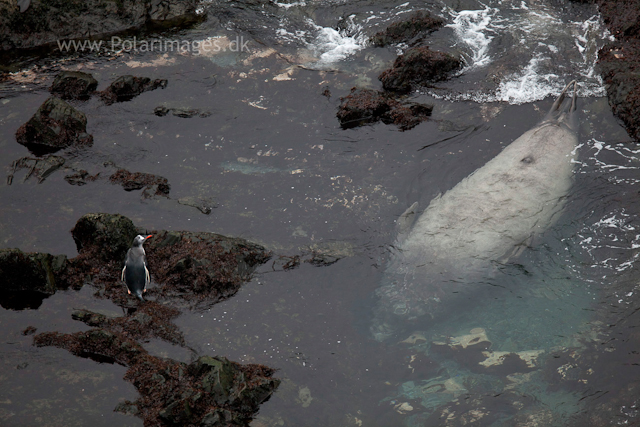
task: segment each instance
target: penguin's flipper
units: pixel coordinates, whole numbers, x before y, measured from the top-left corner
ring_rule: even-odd
[[[150,283],[150,274],[146,266],[146,262],[144,267],[145,269],[145,283],[144,290],[146,290],[146,286]]]
[[[125,277],[126,265],[125,265],[122,270],[121,277],[121,281],[124,282],[125,282]]]

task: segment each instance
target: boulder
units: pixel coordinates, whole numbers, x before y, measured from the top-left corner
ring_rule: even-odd
[[[51,93],[56,95],[63,99],[77,99],[84,100],[89,98],[92,93],[96,90],[98,83],[91,74],[77,71],[63,71],[57,75],[50,89]]]
[[[384,30],[377,33],[370,39],[372,45],[380,47],[395,43],[406,43],[410,44],[414,39],[432,32],[443,26],[445,22],[442,18],[436,17],[432,17],[428,12],[418,11],[411,15],[405,20],[393,23]]]
[[[403,103],[393,98],[388,94],[378,91],[370,89],[359,89],[354,87],[348,96],[341,98],[342,102],[338,111],[337,116],[342,128],[346,129],[374,122],[381,121],[387,124],[397,124],[401,130],[408,130],[430,117],[433,106],[411,103]]]
[[[446,53],[438,51],[433,51],[425,46],[408,49],[403,55],[398,56],[395,61],[392,68],[383,72],[379,77],[385,90],[406,93],[410,91],[413,85],[423,85],[447,79],[452,73],[459,70],[462,66],[462,61]]]
[[[108,261],[123,262],[127,251],[131,247],[133,240],[138,233],[138,231],[130,219],[118,214],[114,214],[99,213],[97,214],[87,214],[80,218],[71,232],[79,253],[84,255],[93,262],[99,261]]]
[[[64,148],[71,147],[91,146],[93,142],[93,137],[86,133],[87,120],[85,115],[64,101],[56,97],[52,96],[45,101],[30,120],[19,128],[16,133],[17,142],[25,146],[33,153],[38,156],[52,153]]]

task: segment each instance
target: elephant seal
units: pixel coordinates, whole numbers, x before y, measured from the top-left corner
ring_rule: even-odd
[[[380,286],[376,292],[378,298],[371,331],[375,339],[382,342],[394,333],[397,326],[421,319],[434,318],[453,305],[447,304],[462,295],[468,298],[483,278],[489,277],[496,266],[515,256],[531,243],[532,238],[552,226],[562,211],[566,197],[572,185],[573,165],[572,160],[578,141],[575,115],[577,82],[573,81],[565,87],[542,122],[511,143],[498,155],[445,193],[436,197],[418,218],[417,202],[397,220],[398,234]],[[573,97],[565,103],[566,92],[573,85]]]

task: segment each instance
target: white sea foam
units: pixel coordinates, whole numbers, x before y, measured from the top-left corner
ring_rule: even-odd
[[[309,48],[315,52],[321,64],[332,64],[341,61],[363,49],[367,43],[367,37],[362,30],[362,27],[354,23],[353,16],[350,16],[347,20],[345,29],[341,30],[337,30],[329,27],[322,27],[310,21],[309,23],[316,29],[316,35],[313,41],[309,44]]]
[[[481,67],[489,63],[491,59],[488,53],[488,48],[494,36],[488,35],[491,31],[489,28],[499,9],[487,7],[482,10],[465,10],[458,12],[451,12],[453,19],[453,23],[446,26],[453,28],[453,29],[460,42],[468,47],[470,53],[464,56],[467,62],[467,67],[472,68]]]
[[[595,71],[598,51],[610,37],[598,15],[584,21],[573,22],[561,17],[562,11],[541,3],[514,2],[511,6],[505,2],[489,1],[483,10],[449,11],[454,21],[447,26],[453,29],[457,39],[456,47],[461,49],[466,62],[463,74],[483,70],[488,73],[492,73],[491,63],[510,64],[508,68],[514,68],[510,56],[516,54],[525,61],[520,70],[500,76],[499,87],[492,93],[481,92],[476,89],[458,94],[434,94],[439,97],[451,100],[471,100],[479,102],[491,102],[502,101],[514,104],[528,103],[559,94],[568,81],[575,78],[580,81],[579,96],[605,96],[605,91],[601,79]]]

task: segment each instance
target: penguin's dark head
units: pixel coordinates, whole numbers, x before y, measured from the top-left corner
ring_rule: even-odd
[[[139,235],[135,237],[133,243],[133,247],[141,247],[144,242],[145,241],[151,237],[153,236],[151,235],[146,236]]]

